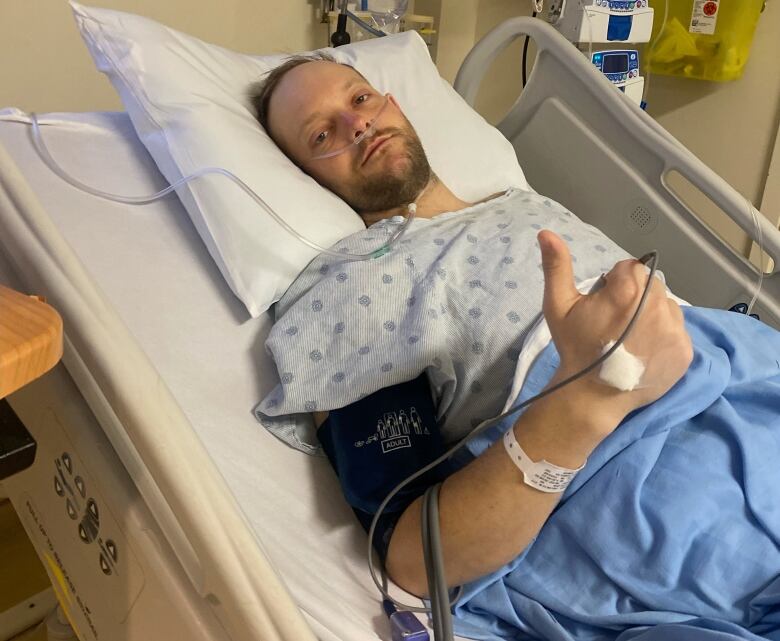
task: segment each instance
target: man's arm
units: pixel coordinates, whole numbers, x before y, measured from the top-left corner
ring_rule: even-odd
[[[646,364],[641,388],[631,392],[621,392],[595,381],[592,373],[530,406],[513,427],[518,443],[533,460],[542,460],[571,469],[579,467],[602,440],[614,430],[628,413],[659,398],[680,379],[692,360],[692,348],[679,307],[668,299],[660,281],[653,283],[647,303],[624,347]],[[546,494],[524,484],[522,474],[507,455],[499,441],[466,467],[449,477],[441,486],[440,517],[445,572],[450,586],[461,584],[496,570],[518,555],[537,535],[560,498],[560,494]],[[633,314],[648,278],[644,267],[636,261],[622,261],[607,276],[606,286],[594,295],[581,296],[574,286],[571,259],[564,242],[549,231],[540,233],[545,275],[544,313],[562,361],[551,385],[583,369],[597,358],[603,345],[621,334]],[[386,561],[387,571],[396,583],[413,594],[427,595],[427,585],[420,532],[420,498],[407,508],[393,532]]]
[[[542,492],[524,484],[522,472],[511,462],[500,439],[480,456],[443,483],[439,501],[443,551],[447,578],[450,585],[459,585],[494,571],[515,558],[535,538],[562,495]],[[576,388],[576,383],[531,405],[513,427],[518,442],[532,460],[544,460],[573,470],[582,465],[599,442],[619,424],[620,418],[607,407],[600,406],[601,400],[592,398],[586,390]],[[420,531],[421,499],[417,499],[402,515],[391,538],[386,564],[389,575],[404,589],[418,595],[428,594]]]

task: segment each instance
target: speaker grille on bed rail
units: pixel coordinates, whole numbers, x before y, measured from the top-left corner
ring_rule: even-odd
[[[642,204],[636,204],[629,208],[626,218],[626,224],[629,229],[640,234],[648,234],[655,230],[658,222],[658,216],[649,207]]]

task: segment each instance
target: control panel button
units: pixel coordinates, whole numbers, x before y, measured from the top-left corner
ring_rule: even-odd
[[[109,554],[112,558],[114,562],[117,562],[118,556],[117,547],[113,540],[106,540],[106,548]]]
[[[74,480],[76,487],[83,499],[86,497],[86,490],[85,485],[83,480],[81,476],[76,476]]]
[[[89,499],[87,505],[87,509],[89,513],[96,523],[99,523],[99,513],[97,505],[94,499]]]
[[[131,549],[127,547],[116,521],[108,504],[101,500],[99,486],[92,480],[89,469],[83,463],[77,450],[66,451],[64,447],[51,464],[53,473],[50,477],[49,496],[60,508],[56,517],[62,525],[63,542],[68,529],[69,547],[87,563],[96,581],[105,582],[106,590],[111,589],[111,582],[121,581],[122,599],[110,599],[104,604],[106,612],[116,621],[124,621],[144,586],[144,573]],[[36,508],[31,514],[36,523],[45,515]],[[66,551],[63,544],[63,553],[70,555],[70,550]],[[45,547],[45,539],[38,541]],[[40,536],[47,536],[42,532]]]
[[[103,573],[108,576],[112,574],[112,569],[108,562],[102,553],[99,558],[100,567]]]

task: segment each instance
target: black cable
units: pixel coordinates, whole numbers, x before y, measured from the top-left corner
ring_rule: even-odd
[[[549,395],[589,373],[608,359],[623,343],[631,332],[646,303],[658,267],[658,251],[653,251],[641,257],[638,261],[648,266],[650,270],[646,284],[636,309],[626,327],[613,346],[588,366],[570,377],[513,407],[496,417],[485,421],[455,444],[438,458],[403,480],[383,500],[372,520],[368,535],[368,563],[370,575],[376,586],[385,597],[399,608],[414,612],[431,612],[429,608],[421,608],[401,603],[389,595],[377,578],[373,561],[373,543],[378,520],[388,504],[396,494],[410,483],[438,465],[452,455],[468,441],[509,416],[517,413],[529,405]],[[451,606],[459,599],[462,592],[462,585],[453,599]],[[425,541],[430,541],[428,532],[423,533],[424,549],[427,549]],[[384,580],[384,568],[381,564],[382,574]],[[427,564],[429,555],[425,554]],[[426,531],[430,524],[425,524]],[[426,564],[426,574],[428,569]]]
[[[430,530],[430,514],[429,510],[428,499],[433,487],[432,485],[426,491],[421,504],[421,534],[422,544],[428,587],[428,596],[430,603],[430,612],[433,625],[434,641],[441,641],[441,635],[440,624],[442,617],[441,606],[438,592],[439,584],[436,579],[434,565],[433,542]]]
[[[451,607],[460,597],[462,590],[460,586],[453,602],[449,602],[449,592],[444,569],[444,563],[440,529],[438,501],[442,483],[438,483],[426,489],[421,506],[421,531],[423,554],[427,579],[434,641],[450,641],[454,640]],[[643,308],[657,268],[658,252],[651,252],[638,259],[643,264],[652,263],[648,280],[634,315],[616,344],[622,344]],[[550,390],[549,393],[582,376],[596,365],[598,361]],[[514,408],[518,409],[545,395],[544,392]],[[501,416],[508,415],[515,410],[510,410]],[[461,444],[468,440],[468,436],[462,440]],[[601,287],[595,286],[591,292]],[[497,419],[490,422],[495,425]],[[609,352],[602,357],[608,357]]]
[[[428,554],[432,555],[430,559],[426,558],[426,568],[430,562],[434,581],[429,577],[429,589],[432,606],[435,598],[438,604],[438,608],[432,608],[435,641],[451,641],[453,637],[453,626],[448,586],[446,578],[441,540],[438,500],[442,484],[438,483],[426,490],[423,502],[428,541]],[[459,590],[457,599],[461,595]]]
[[[522,87],[524,88],[527,82],[527,56],[530,38],[527,34],[524,41],[522,57]],[[533,11],[531,16],[532,18],[537,16],[537,12]]]

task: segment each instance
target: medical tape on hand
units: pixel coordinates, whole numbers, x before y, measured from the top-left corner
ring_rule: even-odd
[[[639,358],[627,351],[622,343],[613,354],[603,363],[599,373],[599,380],[621,391],[632,391],[638,387],[640,383],[646,367]],[[602,355],[606,354],[614,345],[616,341],[612,340],[603,347]]]
[[[513,428],[510,428],[504,435],[503,439],[504,447],[513,463],[520,469],[523,474],[525,484],[543,492],[550,493],[563,492],[568,486],[575,475],[585,467],[585,463],[577,469],[571,469],[558,466],[543,460],[535,462],[524,452],[516,439]]]

